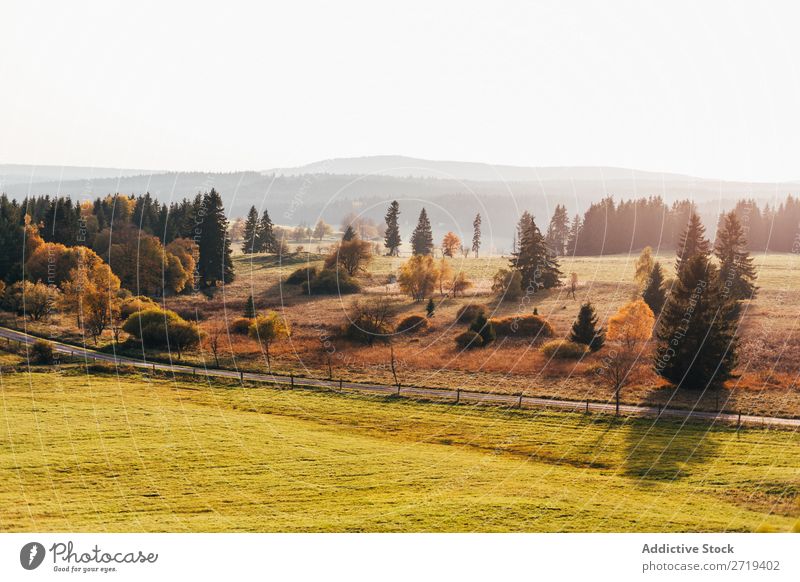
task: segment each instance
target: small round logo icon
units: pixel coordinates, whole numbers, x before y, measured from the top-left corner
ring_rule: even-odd
[[[40,566],[45,557],[45,549],[43,545],[37,542],[30,542],[23,546],[20,552],[20,562],[23,568],[27,570],[33,570]]]

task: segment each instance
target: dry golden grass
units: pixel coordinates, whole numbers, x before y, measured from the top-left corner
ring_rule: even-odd
[[[498,303],[490,291],[491,275],[509,262],[501,257],[454,259],[454,265],[477,283],[466,297],[450,298],[434,297],[437,305],[431,328],[423,333],[395,335],[392,340],[398,374],[403,384],[465,388],[573,399],[609,400],[612,395],[594,379],[603,354],[590,354],[578,362],[548,360],[538,351],[542,340],[501,339],[483,350],[458,351],[453,338],[466,328],[455,322],[457,309],[472,302],[484,305],[492,318],[529,314],[535,309],[553,325],[556,339],[567,335],[582,301],[592,300],[603,322],[636,294],[633,276],[636,254],[599,257],[582,257],[562,259],[562,272],[578,274],[579,283],[576,300],[563,288],[540,293],[521,301]],[[252,293],[259,311],[270,309],[280,312],[292,326],[292,338],[270,346],[273,370],[327,378],[329,361],[334,376],[352,380],[392,383],[389,350],[384,344],[366,347],[335,338],[336,332],[347,320],[351,304],[357,296],[302,296],[299,287],[281,283],[292,271],[307,264],[320,265],[319,255],[298,255],[279,263],[273,256],[236,256],[237,280],[209,298],[201,294],[168,298],[165,305],[183,312],[197,311],[204,327],[232,321],[242,315],[247,297]],[[794,356],[800,343],[797,307],[800,297],[795,268],[800,259],[792,254],[770,254],[757,257],[760,290],[757,298],[746,305],[741,328],[742,345],[738,380],[730,382],[726,389],[697,394],[674,391],[644,366],[637,381],[623,392],[623,401],[630,403],[658,403],[712,410],[718,407],[760,414],[800,415],[800,393],[795,386],[798,365]],[[388,281],[404,259],[377,257],[369,264],[369,273],[359,276],[366,291],[357,297],[368,298],[385,293],[397,300],[397,322],[409,315],[425,314],[425,304],[413,302]],[[267,364],[259,344],[246,336],[232,334],[221,341],[220,364],[262,370]],[[54,324],[28,324],[35,333],[54,333],[69,340],[81,340],[71,318],[59,318]],[[214,364],[207,349],[184,358]],[[674,255],[657,256],[670,274]],[[649,364],[649,354],[642,354],[641,363]],[[108,335],[100,343],[110,343]],[[12,316],[4,315],[7,324]]]

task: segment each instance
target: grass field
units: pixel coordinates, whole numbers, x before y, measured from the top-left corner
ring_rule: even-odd
[[[800,437],[795,432],[729,428],[639,420],[617,421],[604,417],[446,405],[299,390],[249,389],[179,382],[136,375],[85,375],[78,367],[57,372],[3,373],[0,389],[0,531],[717,531],[790,530],[798,527]]]

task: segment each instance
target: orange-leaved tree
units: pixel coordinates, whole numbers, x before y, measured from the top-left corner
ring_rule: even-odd
[[[614,392],[616,404],[616,416],[620,413],[620,394],[622,389],[630,380],[633,371],[644,347],[652,336],[655,319],[653,312],[643,300],[640,298],[625,305],[613,316],[608,321],[606,339],[610,348],[607,354],[603,359],[603,366],[598,370],[601,376]]]
[[[461,240],[456,234],[451,231],[444,235],[442,243],[442,250],[443,256],[449,257],[453,258],[458,251],[461,245]]]

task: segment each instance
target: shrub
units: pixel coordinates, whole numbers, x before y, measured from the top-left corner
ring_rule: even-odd
[[[489,321],[483,313],[480,313],[470,326],[469,330],[479,334],[483,341],[483,346],[492,342],[496,339],[496,333],[493,324]]]
[[[146,296],[134,296],[123,300],[120,307],[120,311],[122,319],[126,319],[136,312],[159,307],[153,300]]]
[[[502,301],[509,301],[520,298],[523,294],[522,283],[522,279],[519,271],[506,269],[501,269],[493,276],[492,285],[492,292],[499,294]]]
[[[428,330],[430,326],[428,319],[423,316],[417,315],[412,315],[403,319],[398,325],[396,331],[399,332],[419,333]]]
[[[392,331],[392,322],[394,315],[394,307],[386,298],[379,298],[370,302],[355,302],[349,317],[350,322],[345,329],[345,337],[351,340],[366,344],[371,346],[376,341],[387,341]]]
[[[463,349],[472,349],[482,347],[484,343],[481,335],[473,331],[469,330],[458,335],[455,339],[457,346]]]
[[[471,324],[480,315],[486,315],[486,309],[480,305],[469,304],[462,307],[458,310],[456,320],[458,323],[467,324]]]
[[[324,269],[318,273],[314,279],[302,283],[302,289],[304,293],[311,294],[351,294],[360,292],[361,288],[357,281],[348,275],[343,271],[336,271],[328,269]]]
[[[230,333],[242,335],[248,335],[252,320],[244,317],[234,319],[230,322],[229,329]]]
[[[53,364],[54,360],[54,349],[52,343],[44,340],[38,339],[32,344],[30,351],[31,362],[39,364]]]
[[[201,321],[205,320],[207,316],[202,309],[195,307],[187,307],[176,308],[175,311],[182,319],[189,321]]]
[[[540,316],[536,315],[527,315],[516,317],[512,316],[501,318],[495,318],[491,320],[496,332],[498,336],[513,337],[552,337],[554,333],[552,326],[547,320]]]
[[[287,277],[286,282],[287,284],[300,285],[316,278],[319,270],[315,267],[312,266],[308,267],[303,267],[294,271]]]
[[[132,314],[123,325],[123,330],[141,341],[145,347],[152,348],[170,347],[176,349],[180,358],[184,349],[197,345],[201,338],[200,333],[197,326],[186,321],[173,311],[152,308]]]
[[[582,344],[575,343],[567,340],[553,340],[544,344],[541,349],[542,353],[546,356],[556,359],[579,359],[587,353],[588,347]]]

